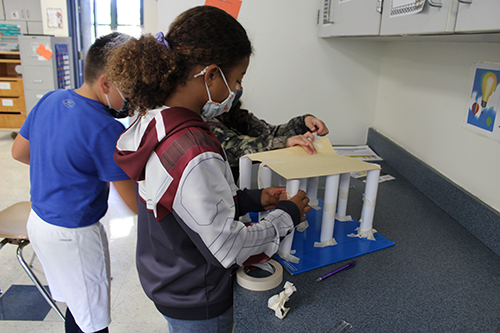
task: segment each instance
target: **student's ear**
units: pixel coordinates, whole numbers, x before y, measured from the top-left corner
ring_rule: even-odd
[[[99,87],[103,94],[108,94],[112,86],[112,84],[110,80],[108,75],[106,73],[102,73],[98,78],[97,82]]]
[[[209,65],[204,76],[205,80],[206,83],[207,81],[207,85],[210,87],[215,78],[220,75],[219,68],[217,65],[213,64],[211,65]]]

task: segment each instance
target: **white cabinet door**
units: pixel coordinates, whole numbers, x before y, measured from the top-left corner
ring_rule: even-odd
[[[388,36],[393,35],[403,35],[407,34],[411,35],[428,34],[441,34],[454,32],[458,8],[458,0],[427,0],[423,8],[419,13],[399,16],[391,16],[391,0],[385,0],[382,16],[380,35]],[[484,0],[487,1],[492,1],[496,2],[498,0]]]
[[[27,24],[28,34],[35,34],[42,35],[43,33],[43,25],[42,21],[28,21]]]
[[[40,0],[24,0],[26,13],[27,21],[42,21],[41,4]]]
[[[318,34],[321,37],[348,36],[362,36],[379,35],[381,17],[380,8],[381,0],[319,0],[318,25],[319,27]]]
[[[4,0],[4,4],[5,16],[6,20],[26,20],[25,16],[24,7],[24,1],[22,0],[18,1],[12,0]]]
[[[496,0],[459,0],[459,9],[456,23],[455,32],[487,32],[500,31],[500,1]]]
[[[34,21],[42,21],[41,8],[41,4],[39,0],[3,0],[4,4],[5,14],[6,20],[11,20]]]

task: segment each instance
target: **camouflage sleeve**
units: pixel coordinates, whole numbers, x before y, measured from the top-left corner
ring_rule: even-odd
[[[225,151],[231,166],[238,166],[240,157],[247,154],[271,150],[286,147],[286,140],[290,137],[307,132],[308,128],[305,126],[304,119],[307,115],[293,118],[286,124],[274,126],[252,115],[247,119],[248,125],[248,133],[243,134],[226,126],[220,121],[216,119],[206,120],[210,127],[220,142]]]

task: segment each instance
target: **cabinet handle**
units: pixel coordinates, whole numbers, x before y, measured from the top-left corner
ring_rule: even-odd
[[[26,10],[27,15],[27,19],[30,19],[30,11],[28,10]]]
[[[21,10],[21,17],[24,18],[25,18],[24,14],[24,10]]]
[[[468,4],[472,4],[473,1],[471,0],[458,0],[459,3]]]
[[[33,81],[32,79],[33,83],[43,83],[43,80],[39,79],[33,79]]]
[[[443,4],[438,2],[434,2],[434,0],[428,0],[429,5],[433,7],[437,7],[440,8],[444,5]]]
[[[323,5],[323,24],[331,24],[335,23],[331,20],[331,0],[324,0]]]

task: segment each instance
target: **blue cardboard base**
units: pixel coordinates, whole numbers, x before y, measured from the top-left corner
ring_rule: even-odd
[[[293,275],[338,262],[359,256],[395,245],[396,244],[377,233],[374,234],[375,241],[364,238],[352,237],[347,236],[350,234],[358,234],[355,229],[359,227],[360,223],[356,220],[344,222],[336,220],[334,230],[334,238],[338,244],[333,246],[323,247],[314,247],[314,243],[320,241],[321,228],[323,209],[322,211],[323,202],[319,199],[319,206],[322,208],[318,210],[313,209],[306,215],[309,225],[307,229],[302,232],[295,231],[292,246],[292,251],[295,250],[294,256],[300,258],[299,263],[294,263],[283,259],[278,255],[273,256],[277,260]]]

